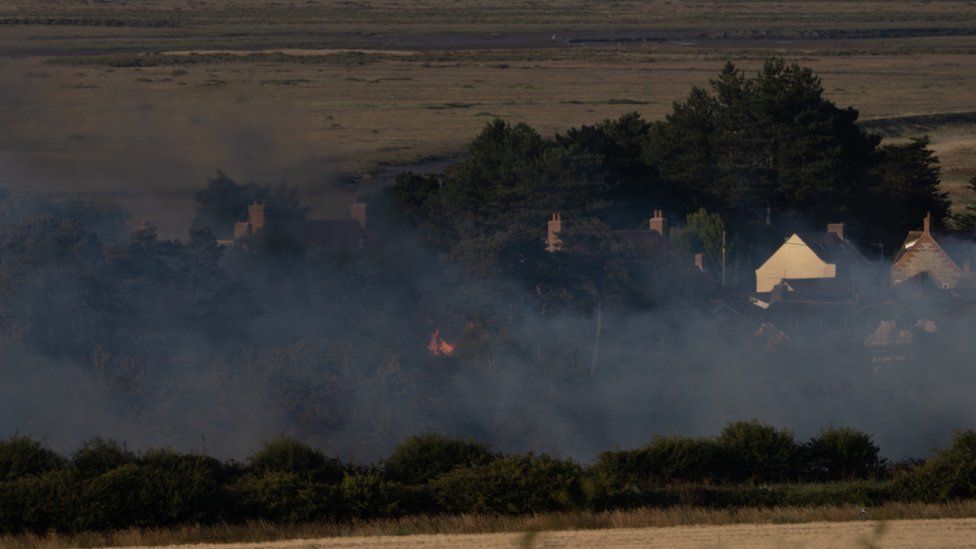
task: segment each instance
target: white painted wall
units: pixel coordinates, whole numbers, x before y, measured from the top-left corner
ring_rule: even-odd
[[[802,240],[798,235],[794,234],[761,266],[756,271],[756,293],[762,293],[771,292],[774,286],[785,278],[799,279],[836,278],[836,265],[827,263],[820,259]]]

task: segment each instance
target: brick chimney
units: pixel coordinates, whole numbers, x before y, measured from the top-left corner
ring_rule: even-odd
[[[932,213],[928,212],[925,217],[923,223],[923,234],[930,234],[931,226],[931,214]]]
[[[357,221],[364,230],[366,228],[367,218],[367,204],[362,202],[357,201],[350,204],[350,218]]]
[[[845,223],[832,223],[827,225],[827,233],[837,235],[841,240],[845,240]]]
[[[251,226],[250,222],[244,221],[235,223],[234,228],[234,239],[236,240],[246,238],[251,236]]]
[[[265,205],[256,202],[248,207],[248,220],[250,227],[251,234],[258,234],[265,226]]]
[[[668,223],[666,218],[664,217],[663,210],[654,210],[653,215],[649,222],[649,226],[650,230],[656,232],[666,239],[668,238]]]
[[[562,242],[558,235],[561,233],[562,227],[561,215],[558,213],[553,213],[551,218],[548,222],[548,229],[546,241],[546,251],[550,253],[561,251],[562,247]]]

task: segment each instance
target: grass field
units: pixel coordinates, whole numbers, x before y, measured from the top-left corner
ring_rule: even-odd
[[[929,133],[943,162],[946,188],[955,198],[976,169],[976,7],[967,1],[923,2],[614,1],[608,2],[529,0],[501,3],[479,0],[398,2],[394,0],[261,2],[254,0],[185,3],[169,0],[90,2],[9,0],[0,5],[0,111],[1,184],[55,190],[74,189],[115,196],[141,216],[166,225],[159,212],[168,210],[173,228],[186,226],[189,193],[218,167],[241,179],[293,182],[307,192],[316,210],[340,212],[342,201],[370,181],[366,175],[383,163],[406,163],[456,153],[493,116],[525,122],[549,134],[635,110],[652,120],[660,117],[694,85],[705,85],[727,59],[752,70],[767,55],[781,55],[814,68],[822,76],[829,96],[841,105],[854,105],[892,141]]]
[[[973,547],[972,536],[976,530],[976,519],[948,519],[944,520],[838,523],[818,523],[783,525],[748,525],[658,528],[631,528],[604,530],[540,532],[514,534],[446,535],[442,536],[364,537],[359,538],[299,540],[273,543],[192,546],[204,548],[228,549],[264,547],[277,549],[306,548],[424,548],[447,547],[506,548],[580,548],[605,547],[638,549],[650,547],[674,549],[731,548],[768,549],[790,547],[872,548],[905,549],[933,548],[944,549]]]
[[[713,509],[682,507],[589,513],[561,513],[521,517],[494,516],[420,517],[362,522],[285,525],[263,523],[240,526],[185,527],[178,529],[134,529],[110,533],[0,537],[0,546],[11,549],[118,546],[143,547],[171,545],[211,544],[215,547],[231,547],[235,544],[257,544],[262,547],[443,547],[462,545],[480,547],[579,547],[606,546],[713,547],[856,546],[866,540],[878,547],[972,547],[976,525],[976,502],[959,502],[946,505],[893,503],[870,509],[855,507],[808,507]]]

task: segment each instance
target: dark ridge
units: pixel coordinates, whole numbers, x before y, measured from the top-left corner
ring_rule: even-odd
[[[176,28],[180,26],[178,19],[166,18],[134,19],[104,18],[78,17],[13,17],[11,18],[0,18],[0,25],[19,26],[77,26],[100,27],[128,27],[151,28]]]
[[[704,33],[698,37],[702,39],[873,39],[960,36],[971,36],[976,35],[976,28],[964,27],[930,27],[926,28],[895,28],[873,29],[804,29],[774,30],[762,29],[727,31]]]
[[[586,38],[572,38],[566,41],[568,44],[577,45],[606,44],[650,43],[666,42],[666,38],[654,37],[626,37],[614,38],[592,37]]]
[[[976,125],[976,111],[962,112],[936,113],[929,114],[881,118],[862,121],[860,126],[872,131],[883,134],[896,134],[910,132],[924,132],[950,125]]]

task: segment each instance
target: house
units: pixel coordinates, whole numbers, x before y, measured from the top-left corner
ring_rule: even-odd
[[[350,205],[350,218],[325,219],[274,220],[267,217],[265,205],[256,202],[248,207],[248,217],[246,221],[236,222],[234,229],[234,239],[231,243],[242,244],[249,238],[268,235],[277,239],[287,240],[309,248],[316,248],[329,252],[350,251],[362,249],[366,242],[368,235],[366,231],[366,204],[357,202]]]
[[[870,271],[870,264],[844,236],[844,223],[829,224],[825,233],[793,233],[756,271],[756,293],[773,295],[778,285],[785,284],[780,290],[780,296],[803,289],[814,290],[819,294],[852,295],[859,289],[858,278],[864,278]],[[859,281],[863,285],[869,281]]]
[[[635,283],[628,286],[635,298],[646,302],[679,296],[706,298],[714,293],[717,283],[705,270],[702,256],[694,257],[687,251],[669,238],[668,223],[662,210],[655,210],[653,215],[642,228],[612,231],[612,255],[606,267],[625,267],[630,274],[627,278]],[[563,232],[567,225],[560,213],[554,213],[548,223],[548,230],[544,244],[547,253],[557,255],[571,250],[572,244],[566,240],[569,232]],[[572,263],[574,255],[570,253],[556,261],[566,260]]]
[[[931,214],[924,218],[922,231],[910,231],[893,262],[890,271],[890,282],[892,287],[899,287],[903,290],[910,287],[925,288],[932,287],[944,290],[952,290],[971,281],[970,264],[974,247],[970,244],[955,240],[946,235],[938,238],[931,232]]]
[[[637,255],[653,256],[657,260],[670,266],[688,266],[688,272],[705,273],[704,254],[689,255],[687,251],[672,242],[669,238],[669,226],[663,210],[654,210],[652,217],[648,221],[646,228],[638,229],[614,230],[613,233],[628,252]],[[560,213],[553,213],[547,225],[547,234],[545,242],[545,250],[550,253],[555,253],[563,251],[564,245],[561,235],[564,228],[564,223]]]

